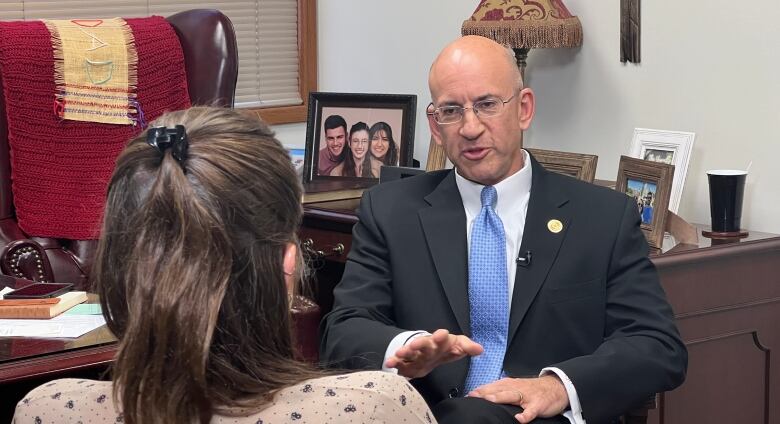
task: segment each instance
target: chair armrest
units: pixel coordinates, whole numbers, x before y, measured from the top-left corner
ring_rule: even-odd
[[[43,247],[34,240],[26,239],[10,241],[0,253],[0,270],[4,274],[39,282],[53,282],[51,266]]]
[[[9,241],[0,238],[0,271],[4,274],[39,282],[60,283],[72,283],[77,290],[89,290],[88,275],[94,253],[94,241],[73,241],[70,246],[76,249],[69,249],[61,244],[57,239],[49,238],[25,238]],[[1,238],[5,234],[0,233]]]

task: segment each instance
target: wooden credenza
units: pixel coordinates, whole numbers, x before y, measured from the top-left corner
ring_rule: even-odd
[[[673,241],[661,252],[652,256],[660,275],[662,285],[675,312],[680,331],[689,351],[689,367],[686,382],[676,390],[658,395],[656,408],[650,411],[648,422],[654,424],[678,424],[727,422],[744,424],[780,423],[780,286],[780,234],[751,233],[750,237],[728,243],[710,240],[699,235],[699,245],[674,245]],[[325,312],[332,307],[332,290],[342,274],[346,254],[333,251],[341,243],[347,252],[351,244],[351,228],[358,221],[354,213],[357,200],[307,205],[301,235],[302,240],[311,239],[312,249],[328,255],[313,262],[316,272],[313,290],[318,302]]]
[[[658,408],[650,412],[650,423],[662,424],[731,422],[738,423],[780,423],[780,304],[780,236],[765,234],[752,234],[750,238],[726,244],[710,245],[710,240],[700,236],[700,246],[675,249],[652,258],[660,273],[661,281],[675,313],[680,331],[689,351],[689,367],[686,382],[678,389],[660,396]]]

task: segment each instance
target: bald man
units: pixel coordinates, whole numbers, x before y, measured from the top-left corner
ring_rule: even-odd
[[[486,38],[469,36],[447,45],[430,68],[429,83],[432,100],[427,112],[434,141],[443,147],[454,168],[376,186],[364,193],[343,278],[334,291],[335,306],[322,322],[321,354],[326,363],[353,368],[383,369],[406,376],[428,401],[440,423],[609,423],[656,392],[670,390],[684,381],[688,354],[680,338],[641,230],[636,205],[629,196],[544,170],[522,147],[522,135],[534,119],[534,93],[524,86],[511,51]]]

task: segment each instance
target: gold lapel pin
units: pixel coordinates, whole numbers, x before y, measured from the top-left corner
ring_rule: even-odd
[[[547,226],[548,230],[553,233],[558,233],[562,231],[563,227],[563,226],[562,222],[556,219],[553,219],[548,221]]]

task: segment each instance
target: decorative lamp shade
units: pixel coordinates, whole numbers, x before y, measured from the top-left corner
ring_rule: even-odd
[[[462,35],[477,35],[486,37],[515,49],[576,47],[582,44],[582,27],[578,18],[572,15],[560,0],[482,0],[470,18],[462,24]]]

